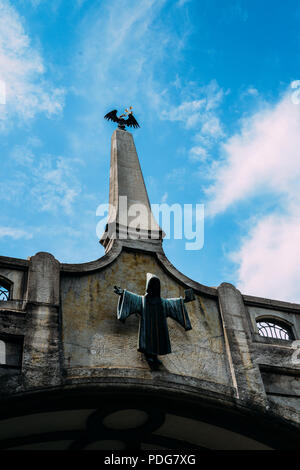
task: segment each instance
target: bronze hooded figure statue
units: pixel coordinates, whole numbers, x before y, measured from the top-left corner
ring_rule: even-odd
[[[117,317],[120,321],[124,322],[132,313],[140,314],[139,341],[138,351],[144,353],[146,360],[152,369],[158,369],[161,362],[156,355],[165,355],[171,353],[171,346],[169,336],[167,321],[168,316],[176,321],[186,330],[192,329],[188,314],[184,304],[195,299],[192,288],[185,291],[185,298],[165,299],[161,297],[160,290],[160,279],[151,273],[147,273],[147,278],[146,291],[145,295],[138,295],[116,286],[114,287],[114,291],[120,296],[117,311]]]

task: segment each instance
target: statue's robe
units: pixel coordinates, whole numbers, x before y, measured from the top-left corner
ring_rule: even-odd
[[[124,322],[131,314],[135,313],[140,315],[139,339],[139,345],[138,350],[146,354],[163,355],[171,353],[171,349],[167,321],[168,316],[175,320],[186,330],[192,329],[188,314],[182,298],[170,299],[166,299],[159,297],[152,297],[147,294],[143,296],[132,293],[126,290],[124,290],[122,295],[119,300],[117,312],[117,317],[120,321]]]

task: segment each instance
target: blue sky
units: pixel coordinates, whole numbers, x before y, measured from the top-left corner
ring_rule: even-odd
[[[6,102],[0,105],[1,178],[0,255],[25,258],[39,251],[49,251],[61,262],[76,263],[94,260],[105,254],[96,236],[97,206],[108,201],[110,146],[110,138],[115,126],[102,118],[111,108],[121,111],[131,105],[142,128],[133,132],[151,203],[205,204],[205,242],[202,251],[185,251],[185,240],[165,240],[164,249],[171,262],[186,275],[204,284],[216,286],[225,281],[234,283],[243,293],[300,302],[300,198],[299,194],[300,170],[300,95],[297,82],[300,78],[300,4],[295,0],[135,0],[0,0],[0,82],[6,86]]]

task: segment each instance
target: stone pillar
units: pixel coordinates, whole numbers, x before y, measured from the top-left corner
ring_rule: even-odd
[[[148,242],[148,248],[153,251],[160,250],[162,241],[164,234],[154,218],[151,208],[137,152],[135,146],[132,134],[124,130],[116,129],[113,134],[111,141],[110,182],[109,199],[109,207],[108,222],[105,231],[99,242],[105,247],[106,253],[110,250],[115,239],[121,240],[124,246],[131,242],[145,242],[140,245],[142,248]]]
[[[58,385],[61,381],[60,340],[59,305],[60,275],[60,264],[52,255],[48,253],[41,252],[30,258],[30,262],[28,278],[27,301],[27,312],[26,331],[24,341],[22,370],[24,378],[24,383],[26,388],[32,388]]]
[[[236,390],[236,397],[241,400],[253,401],[258,405],[267,406],[267,398],[258,365],[254,361],[251,344],[251,333],[246,310],[241,293],[232,285],[228,283],[222,283],[218,288],[219,303],[222,320],[227,353],[233,385]]]

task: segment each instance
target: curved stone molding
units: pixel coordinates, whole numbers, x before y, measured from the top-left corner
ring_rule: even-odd
[[[91,262],[78,264],[69,264],[61,263],[61,273],[72,273],[76,274],[87,273],[91,273],[102,269],[108,266],[116,260],[123,250],[131,252],[137,251],[152,254],[156,257],[159,263],[168,274],[185,287],[193,288],[195,292],[216,298],[218,294],[216,288],[206,286],[190,279],[174,267],[174,265],[169,261],[164,252],[162,246],[159,251],[155,249],[155,251],[150,248],[148,240],[144,245],[142,241],[130,242],[126,241],[114,240],[112,247],[105,255],[97,260]]]
[[[217,297],[218,293],[217,294],[217,289],[213,287],[209,287],[192,280],[176,269],[173,265],[168,259],[163,251],[156,254],[158,260],[161,265],[174,279],[186,286],[194,289],[196,293],[203,294],[213,297]]]

